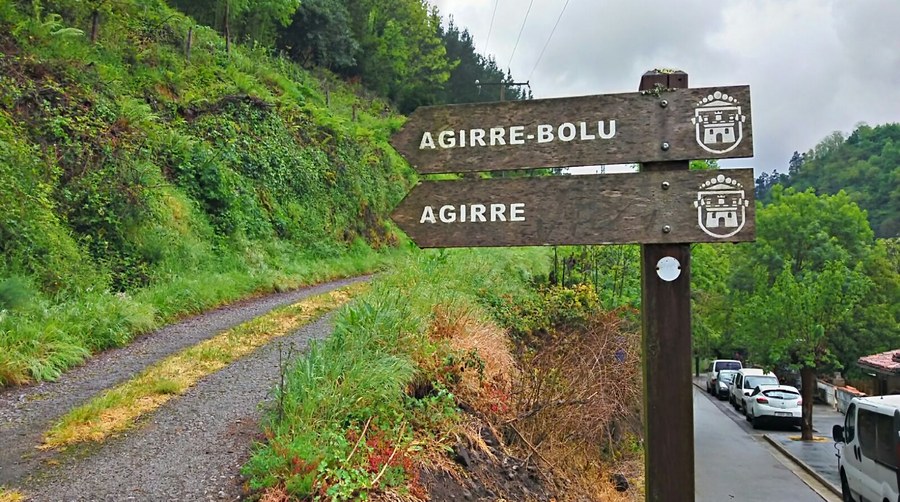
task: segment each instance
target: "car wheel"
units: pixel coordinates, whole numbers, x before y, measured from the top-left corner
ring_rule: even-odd
[[[754,417],[750,417],[749,419],[751,424],[754,429],[759,429],[760,427],[760,421],[758,418]]]
[[[853,502],[852,494],[851,494],[848,482],[844,471],[841,469],[841,488],[842,498],[843,502]]]
[[[753,422],[753,418],[751,414],[745,409],[744,412],[745,418],[747,421],[752,423]]]

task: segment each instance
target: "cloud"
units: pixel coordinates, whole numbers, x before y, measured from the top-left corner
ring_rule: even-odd
[[[900,120],[900,53],[897,49],[896,22],[900,17],[900,2],[893,0],[869,0],[861,3],[836,0],[736,0],[731,2],[638,0],[570,0],[565,14],[538,66],[534,66],[565,1],[535,0],[510,67],[516,80],[530,79],[537,98],[635,91],[643,71],[659,67],[683,69],[689,73],[691,87],[750,84],[753,104],[755,158],[723,162],[727,165],[754,165],[758,171],[785,170],[793,150],[807,151],[834,130],[850,131],[861,121],[871,125]],[[507,67],[529,2],[522,0],[500,0],[489,41],[487,37],[494,0],[434,0],[444,15],[453,14],[458,25],[469,28],[478,47],[496,55],[499,66]]]

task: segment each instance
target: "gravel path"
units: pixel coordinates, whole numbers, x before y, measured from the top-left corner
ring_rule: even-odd
[[[35,484],[25,486],[28,495],[35,501],[97,500],[101,501],[126,500],[152,501],[175,500],[191,501],[239,499],[242,493],[239,468],[248,457],[252,441],[258,434],[259,404],[266,400],[279,377],[279,351],[286,355],[290,349],[295,354],[305,349],[310,340],[326,337],[332,330],[329,316],[269,345],[204,379],[187,393],[160,409],[141,425],[125,435],[108,440],[82,459],[78,453],[63,455],[60,465],[40,475]]]
[[[0,485],[17,486],[55,456],[54,452],[40,452],[34,448],[40,443],[41,435],[53,421],[71,409],[85,402],[99,392],[127,380],[158,360],[276,308],[347,285],[368,280],[368,276],[336,281],[304,289],[243,301],[191,318],[138,338],[126,347],[105,352],[92,358],[83,365],[65,374],[57,382],[0,390]],[[207,426],[214,420],[210,412],[198,412],[195,419],[188,415],[180,426],[200,425]],[[209,393],[230,395],[232,389],[225,387],[212,387]],[[274,384],[267,372],[266,390]],[[205,389],[208,384],[204,381],[196,387]],[[248,380],[257,381],[256,377],[247,376]],[[180,468],[179,461],[172,468]],[[229,423],[236,424],[237,417]],[[226,410],[214,410],[220,414]]]

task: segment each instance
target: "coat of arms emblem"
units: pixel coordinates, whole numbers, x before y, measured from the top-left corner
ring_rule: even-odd
[[[749,205],[749,200],[746,196],[742,184],[735,179],[728,177],[724,174],[719,174],[700,185],[694,205],[698,212],[698,224],[705,233],[715,238],[725,238],[733,236],[741,230],[745,223],[745,210]]]
[[[743,124],[746,118],[742,111],[741,106],[734,97],[720,91],[716,91],[698,102],[692,122],[695,126],[697,142],[703,149],[712,153],[721,154],[727,153],[737,147],[743,138]]]

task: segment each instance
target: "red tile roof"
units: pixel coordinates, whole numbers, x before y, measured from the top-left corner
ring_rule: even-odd
[[[894,350],[872,355],[861,357],[858,360],[858,364],[863,367],[870,368],[883,373],[900,374],[900,348]]]

